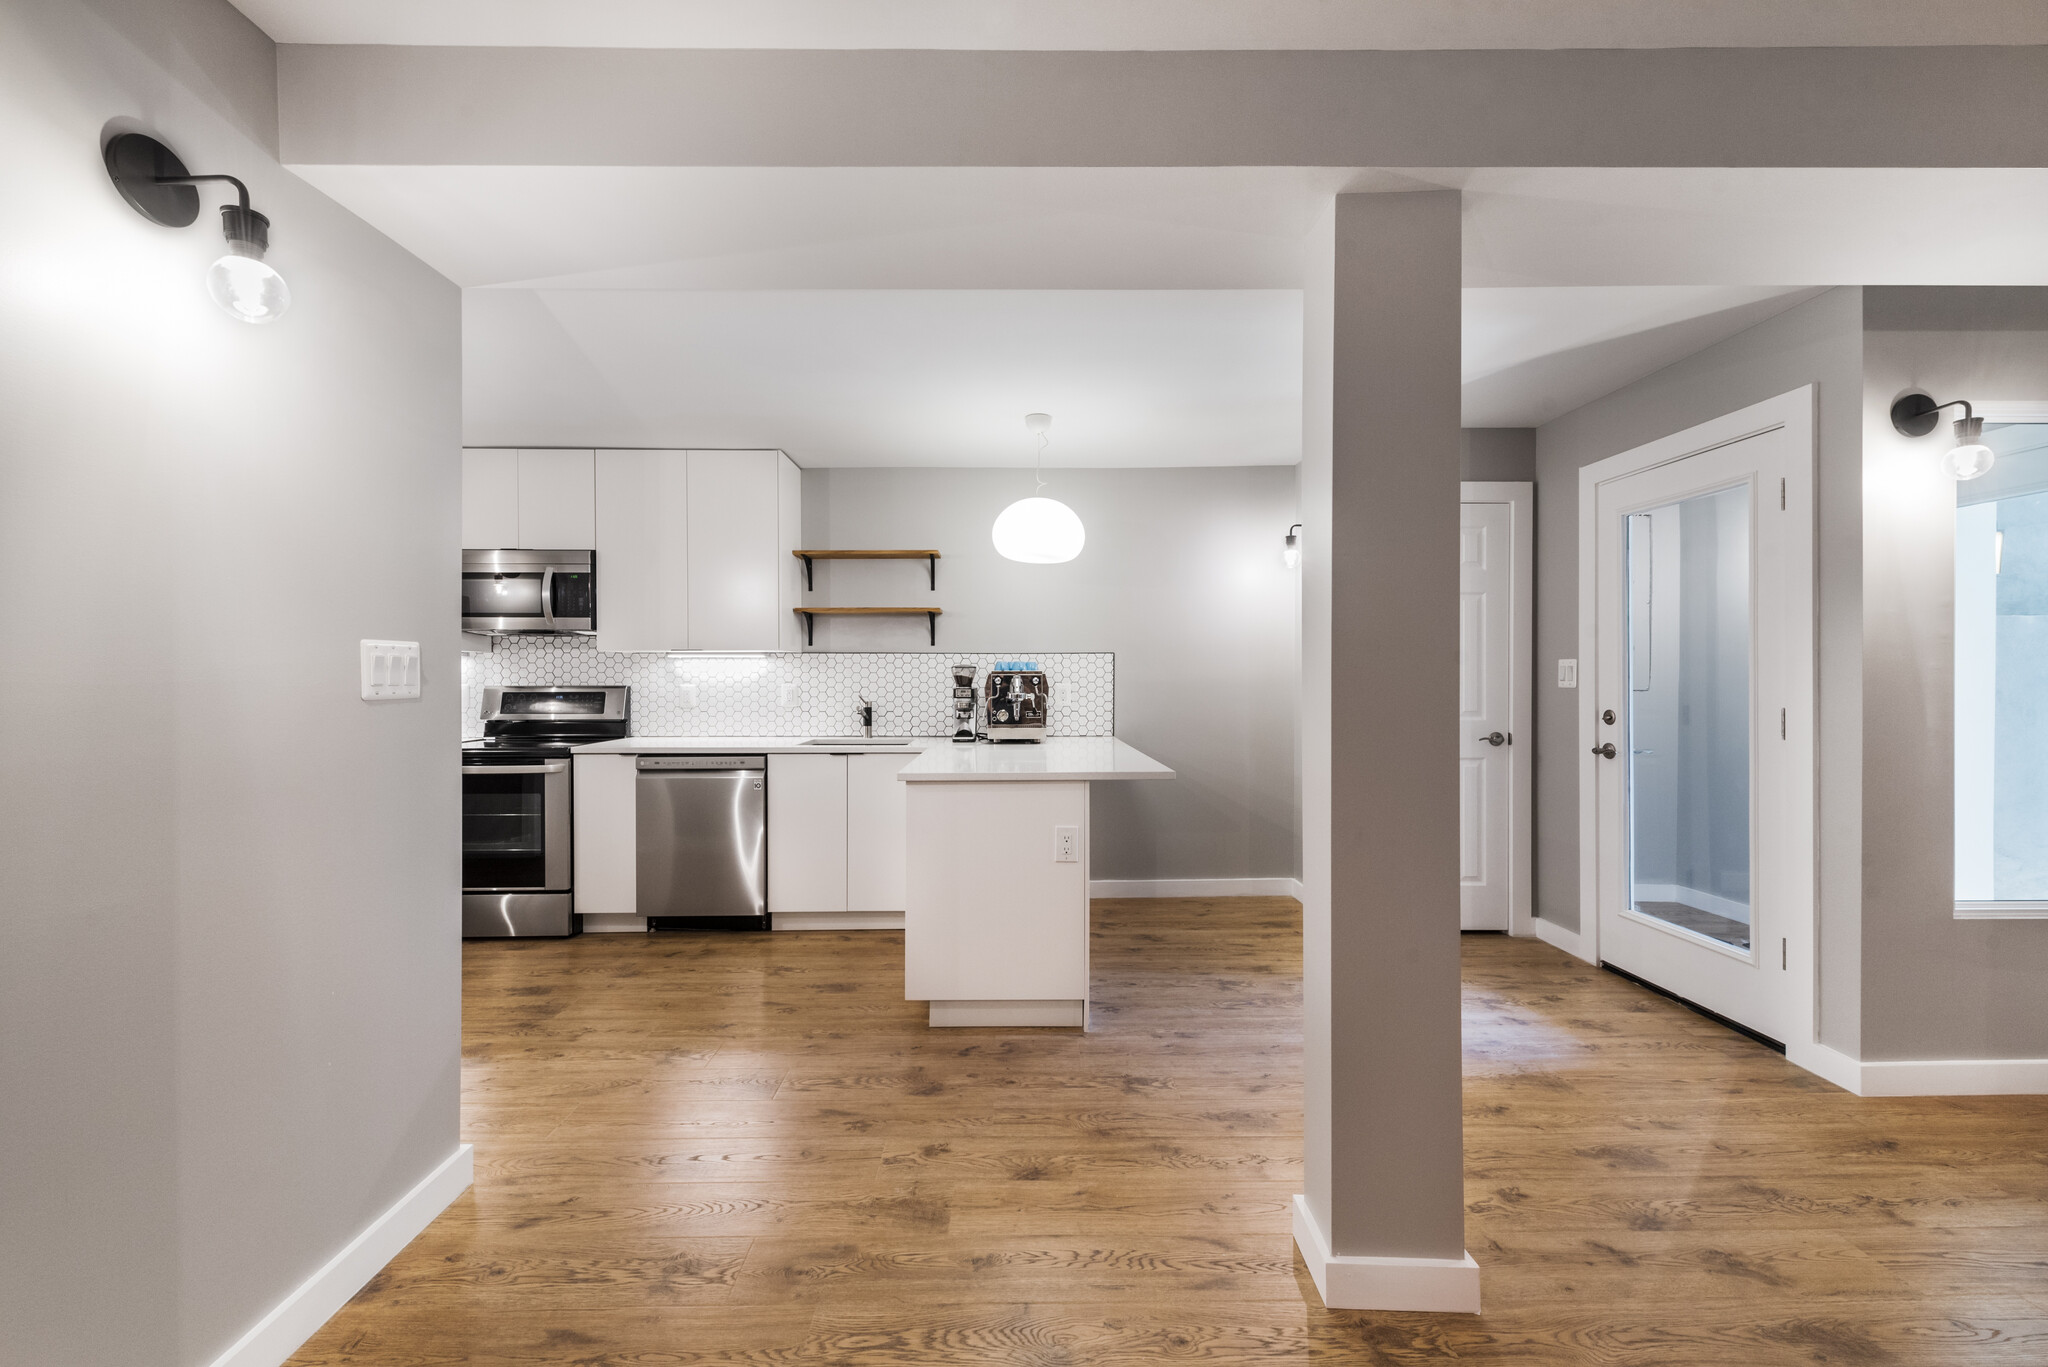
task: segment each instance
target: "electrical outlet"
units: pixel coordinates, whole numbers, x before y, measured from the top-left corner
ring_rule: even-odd
[[[421,697],[421,674],[420,643],[414,642],[364,639],[360,641],[360,696],[366,700],[376,700]]]
[[[1054,862],[1069,863],[1079,863],[1079,828],[1075,826],[1059,826],[1054,828]]]
[[[699,704],[699,686],[694,683],[684,683],[679,686],[680,705],[684,708],[696,708]]]
[[[1557,663],[1557,687],[1564,689],[1576,689],[1578,685],[1578,661],[1574,659],[1559,659]]]
[[[798,707],[799,695],[798,685],[792,682],[783,682],[778,685],[777,698],[777,705],[782,708],[788,709]]]

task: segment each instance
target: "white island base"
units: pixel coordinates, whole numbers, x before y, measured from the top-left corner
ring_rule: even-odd
[[[1050,740],[1038,745],[933,747],[898,773],[908,785],[905,941],[906,999],[928,1001],[931,1027],[1086,1027],[1089,986],[1089,794],[1092,781],[1172,777],[1172,771],[1112,738]]]

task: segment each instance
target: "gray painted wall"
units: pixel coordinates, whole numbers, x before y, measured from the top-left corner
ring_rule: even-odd
[[[458,526],[458,297],[452,286],[279,168],[272,154],[274,49],[226,0],[0,0],[0,114],[10,182],[0,213],[0,574],[18,605],[0,661],[7,782],[0,786],[0,895],[9,915],[0,968],[0,1325],[0,1360],[48,1367],[207,1363],[456,1147],[459,1046],[457,667],[453,598]],[[230,321],[205,298],[202,272],[221,249],[212,192],[199,224],[179,232],[150,225],[123,204],[99,166],[102,126],[118,116],[164,136],[195,169],[241,175],[275,225],[273,259],[296,294],[292,313],[264,329]],[[360,637],[419,639],[426,649],[424,700],[371,706],[356,697]]]
[[[327,46],[285,47],[280,64],[285,159],[301,164],[947,166],[2048,166],[2048,47],[1970,47],[1492,51],[1148,52],[788,51]]]
[[[1532,482],[1536,477],[1536,428],[1465,428],[1460,433],[1460,478],[1467,481]]]
[[[1303,832],[1305,1200],[1335,1254],[1456,1259],[1463,1255],[1457,865],[1457,575],[1460,301],[1459,196],[1454,192],[1340,196],[1310,237],[1310,272],[1304,297]],[[1388,423],[1379,395],[1402,395],[1402,422]]]
[[[1856,288],[1832,290],[1541,427],[1537,432],[1536,753],[1534,774],[1536,914],[1571,929],[1579,928],[1578,707],[1591,693],[1556,688],[1556,660],[1577,657],[1577,503],[1579,467],[1803,385],[1818,384],[1820,856],[1821,1030],[1823,1041],[1855,1054],[1860,1028],[1863,758],[1862,295]]]
[[[818,563],[815,601],[833,606],[937,602],[944,609],[932,668],[942,670],[950,651],[1115,651],[1117,733],[1178,772],[1170,783],[1100,785],[1093,799],[1093,877],[1105,879],[1292,878],[1299,868],[1296,806],[1297,574],[1281,564],[1282,538],[1299,516],[1294,466],[1047,471],[1046,493],[1073,506],[1088,532],[1083,555],[1064,565],[1019,565],[996,554],[988,530],[1002,508],[1034,491],[1030,470],[824,469],[804,473],[804,544],[819,547],[933,547],[942,551],[936,595],[928,590],[924,563]],[[817,624],[816,649],[925,650],[923,619],[844,619]]]
[[[1920,388],[1941,398],[2048,402],[2048,289],[1866,289],[1864,424],[1865,518],[1863,956],[1862,1058],[1872,1059],[2041,1058],[2048,1052],[2048,923],[2037,921],[1957,921],[1953,919],[1953,487],[1934,467],[1947,428],[1918,442],[1902,438],[1889,425],[1888,406],[1903,391]]]

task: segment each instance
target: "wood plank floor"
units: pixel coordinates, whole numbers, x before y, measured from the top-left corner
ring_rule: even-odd
[[[1863,1100],[1838,1091],[1744,1038],[1535,941],[1465,937],[1467,1243],[1483,1268],[1486,1313],[1476,1317],[1326,1312],[1292,1252],[1287,1203],[1301,1185],[1299,913],[1288,898],[1097,902],[1094,1032],[926,1029],[921,1005],[902,1001],[900,934],[590,936],[566,942],[476,942],[465,947],[465,1135],[477,1145],[477,1183],[295,1357],[295,1364],[1027,1364],[1034,1367],[1301,1362],[1728,1367],[2048,1364],[2048,1102],[2034,1098]]]

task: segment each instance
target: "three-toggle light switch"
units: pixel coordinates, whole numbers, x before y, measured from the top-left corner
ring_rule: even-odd
[[[421,697],[422,672],[419,642],[363,639],[360,643],[361,696],[365,701]]]

